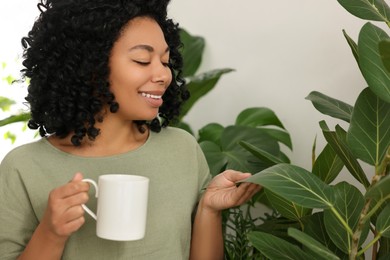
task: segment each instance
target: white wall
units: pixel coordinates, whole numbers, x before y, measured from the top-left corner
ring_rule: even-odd
[[[289,154],[293,163],[310,169],[311,159],[311,149],[314,138],[318,135],[318,146],[322,146],[323,138],[317,122],[325,118],[332,127],[335,122],[320,114],[305,97],[313,90],[335,97],[352,105],[360,91],[366,86],[342,33],[342,28],[346,30],[351,37],[356,40],[360,29],[365,22],[347,13],[335,0],[282,0],[276,1],[247,0],[172,0],[169,11],[170,15],[184,28],[193,34],[205,37],[207,45],[201,71],[227,67],[237,70],[222,77],[216,88],[195,106],[186,119],[196,130],[209,122],[217,122],[225,125],[232,124],[239,112],[248,107],[263,106],[274,110],[292,136],[294,152]],[[37,12],[34,0],[15,0],[2,3],[0,14],[0,28],[1,42],[0,63],[5,53],[15,55],[20,49],[20,37],[25,34]],[[0,139],[2,153],[9,149],[8,142]],[[3,86],[0,87],[0,95],[4,95]]]
[[[336,122],[319,113],[305,97],[312,91],[316,90],[353,105],[360,91],[367,86],[359,71],[350,49],[343,36],[342,29],[346,29],[347,33],[356,41],[361,27],[366,22],[351,15],[335,0],[283,0],[275,1],[253,0],[194,0],[192,1],[174,1],[170,8],[170,13],[181,25],[193,34],[204,36],[207,42],[207,46],[202,70],[227,67],[234,68],[235,72],[225,75],[214,90],[194,107],[187,118],[197,129],[209,122],[219,122],[225,125],[233,123],[239,112],[248,107],[263,106],[270,108],[278,115],[292,137],[294,151],[290,156],[292,162],[306,168],[311,167],[311,150],[314,138],[318,134],[318,147],[322,147],[323,137],[317,122],[326,118],[331,127]]]

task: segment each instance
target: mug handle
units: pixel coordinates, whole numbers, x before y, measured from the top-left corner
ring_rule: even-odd
[[[97,215],[84,204],[81,205],[84,210],[93,218],[96,220],[97,220]],[[92,184],[95,188],[96,191],[95,194],[96,199],[98,196],[98,186],[94,180],[90,179],[84,179],[81,181],[86,182]]]

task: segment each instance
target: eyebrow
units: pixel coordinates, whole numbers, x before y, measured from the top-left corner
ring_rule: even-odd
[[[130,48],[129,51],[136,50],[136,49],[140,49],[145,50],[149,52],[153,52],[154,50],[154,48],[152,46],[148,45],[140,44],[142,45],[137,45]],[[169,46],[165,49],[164,53],[167,53],[169,50]]]

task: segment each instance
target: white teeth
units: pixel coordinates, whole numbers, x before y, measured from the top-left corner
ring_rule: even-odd
[[[159,95],[154,95],[142,92],[141,94],[143,97],[157,99],[159,99],[163,96]]]

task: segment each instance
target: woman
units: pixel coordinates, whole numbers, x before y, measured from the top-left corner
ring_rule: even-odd
[[[31,110],[30,128],[37,129],[43,138],[38,141],[16,148],[5,157],[0,167],[0,222],[0,255],[5,259],[217,259],[223,258],[223,243],[221,221],[221,210],[242,204],[253,196],[259,189],[257,185],[246,183],[238,187],[234,184],[250,175],[231,170],[225,171],[211,180],[205,159],[195,139],[184,131],[166,126],[178,116],[181,104],[189,97],[181,76],[182,61],[179,51],[180,43],[177,24],[167,18],[167,1],[117,0],[43,0],[38,6],[42,13],[27,36],[21,40],[25,49],[23,74],[30,80],[27,99]],[[95,221],[85,213],[80,205],[86,204],[95,211],[96,199],[88,197],[89,185],[81,180],[85,178],[97,179],[100,174],[121,173],[143,175],[150,179],[147,227],[145,238],[139,241],[123,242],[100,239],[95,234]],[[191,215],[196,207],[193,221]]]

